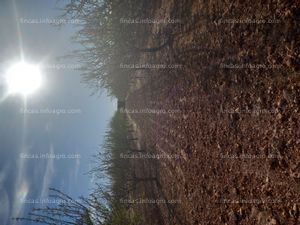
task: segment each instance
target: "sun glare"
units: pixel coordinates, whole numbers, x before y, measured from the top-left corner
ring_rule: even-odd
[[[8,70],[6,74],[6,80],[8,88],[8,93],[11,94],[20,94],[26,97],[27,96],[32,94],[37,91],[40,87],[42,83],[42,78],[40,70],[38,66],[36,65],[29,64],[24,62],[20,62],[11,66]]]

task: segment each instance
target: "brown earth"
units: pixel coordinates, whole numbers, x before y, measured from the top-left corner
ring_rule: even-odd
[[[163,200],[166,202],[135,204],[135,208],[143,215],[147,224],[194,225],[207,224],[252,225],[300,224],[300,98],[299,50],[300,40],[299,15],[300,1],[293,0],[239,1],[161,0],[156,3],[151,10],[154,19],[180,19],[174,23],[151,24],[151,33],[162,41],[171,36],[173,42],[167,47],[154,53],[146,53],[141,56],[140,64],[158,64],[171,65],[172,68],[139,70],[133,77],[132,89],[127,100],[127,110],[141,131],[140,144],[151,154],[165,155],[158,160],[140,159],[135,160],[136,173],[140,176],[149,177],[157,176],[157,181],[140,182],[138,190],[134,195],[138,198]],[[158,43],[149,37],[148,48]]]

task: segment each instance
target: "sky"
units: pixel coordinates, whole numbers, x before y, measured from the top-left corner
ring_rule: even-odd
[[[92,186],[92,178],[85,174],[90,170],[92,155],[96,154],[103,142],[103,137],[108,125],[109,121],[116,109],[116,102],[104,94],[91,96],[91,91],[81,83],[80,72],[75,69],[80,66],[76,60],[63,57],[81,46],[71,42],[71,38],[77,28],[70,22],[60,28],[50,25],[49,21],[55,19],[61,12],[56,9],[56,1],[26,0],[0,0],[0,143],[0,217],[1,225],[16,224],[10,219],[14,217],[23,216],[33,207],[38,207],[33,202],[48,202],[48,188],[53,187],[63,191],[76,199],[80,196],[87,196]],[[6,95],[7,88],[4,79],[4,75],[10,65],[19,61],[22,57],[28,62],[38,64],[41,69],[43,77],[43,86],[35,93],[26,99],[16,95]]]

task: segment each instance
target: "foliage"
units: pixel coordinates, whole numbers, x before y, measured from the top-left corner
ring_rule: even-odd
[[[110,178],[111,183],[109,188],[112,192],[116,201],[119,201],[120,199],[128,194],[128,181],[130,178],[130,163],[128,158],[121,157],[122,155],[127,153],[130,148],[130,144],[127,135],[128,124],[124,113],[117,111],[110,122],[109,129],[105,135],[105,141],[102,150],[95,157],[96,166],[94,168],[91,172],[97,177],[101,179],[102,177],[107,176]]]
[[[63,18],[79,20],[78,26],[79,30],[73,39],[84,46],[83,50],[74,52],[74,56],[79,58],[79,60],[83,65],[81,69],[84,82],[96,92],[104,89],[108,90],[109,95],[124,99],[129,87],[129,81],[132,70],[121,68],[119,64],[133,64],[138,59],[138,52],[135,45],[139,43],[140,35],[138,25],[130,23],[123,23],[121,19],[136,19],[143,11],[145,1],[140,0],[71,0],[63,9]]]
[[[78,31],[73,39],[82,45],[84,49],[73,52],[73,56],[77,57],[82,64],[81,70],[83,82],[93,89],[94,93],[106,89],[109,95],[124,100],[129,88],[130,76],[134,69],[123,69],[120,64],[136,64],[142,53],[158,51],[167,44],[148,49],[140,47],[145,45],[146,28],[136,24],[121,22],[124,20],[133,20],[145,14],[148,2],[144,0],[70,0],[63,8],[62,18],[77,21]],[[96,187],[88,197],[81,197],[78,202],[57,189],[51,189],[52,197],[63,202],[53,207],[37,208],[32,210],[28,218],[14,218],[18,221],[28,221],[51,225],[57,224],[66,225],[90,225],[94,224],[105,225],[135,225],[140,224],[140,218],[136,215],[125,205],[120,202],[121,198],[129,196],[129,182],[132,177],[129,159],[121,158],[121,154],[127,153],[131,146],[127,137],[128,124],[125,115],[118,110],[110,122],[110,129],[106,132],[103,150],[96,155],[95,159],[98,163],[91,173],[100,179],[107,175],[110,179],[110,184],[108,188],[102,184],[96,184]]]
[[[59,204],[52,207],[47,206],[43,208],[35,208],[29,213],[29,217],[19,218],[14,219],[18,221],[25,221],[36,222],[42,224],[54,225],[58,224],[63,225],[91,225],[95,224],[100,225],[135,225],[140,224],[141,219],[135,214],[129,210],[127,206],[120,201],[123,197],[128,199],[128,188],[127,186],[130,175],[130,165],[128,160],[120,157],[122,153],[127,153],[130,146],[127,137],[128,124],[124,113],[117,111],[110,122],[108,130],[105,136],[105,142],[103,145],[103,152],[95,156],[97,166],[90,172],[101,179],[103,174],[110,177],[111,184],[108,188],[101,183],[96,183],[93,192],[87,197],[81,197],[78,201],[64,193],[56,189],[51,188],[49,197],[55,199]]]
[[[140,218],[134,214],[130,215],[127,209],[117,201],[114,198],[109,192],[103,192],[100,186],[87,198],[82,197],[78,200],[75,200],[66,194],[56,189],[50,188],[51,193],[50,198],[55,199],[59,204],[51,207],[47,206],[42,208],[34,208],[28,215],[29,217],[12,218],[18,222],[23,221],[32,222],[49,225],[83,225],[136,225],[140,224]]]

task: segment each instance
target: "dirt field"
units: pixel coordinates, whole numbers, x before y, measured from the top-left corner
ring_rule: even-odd
[[[165,65],[167,68],[153,68],[140,71],[133,75],[132,90],[127,99],[128,112],[141,131],[140,139],[141,147],[151,154],[165,155],[157,160],[142,159],[136,160],[137,173],[141,176],[149,177],[156,176],[158,181],[142,182],[136,195],[144,198],[162,200],[166,202],[137,204],[136,208],[143,214],[148,224],[192,225],[217,224],[267,225],[300,224],[300,76],[299,72],[300,60],[300,29],[299,25],[300,0],[276,1],[222,1],[160,0],[152,10],[154,19],[175,19],[172,23],[152,23],[152,34],[162,40],[171,37],[170,45],[154,53],[146,53],[141,57],[140,64]],[[153,46],[157,43],[149,37],[148,46]]]

